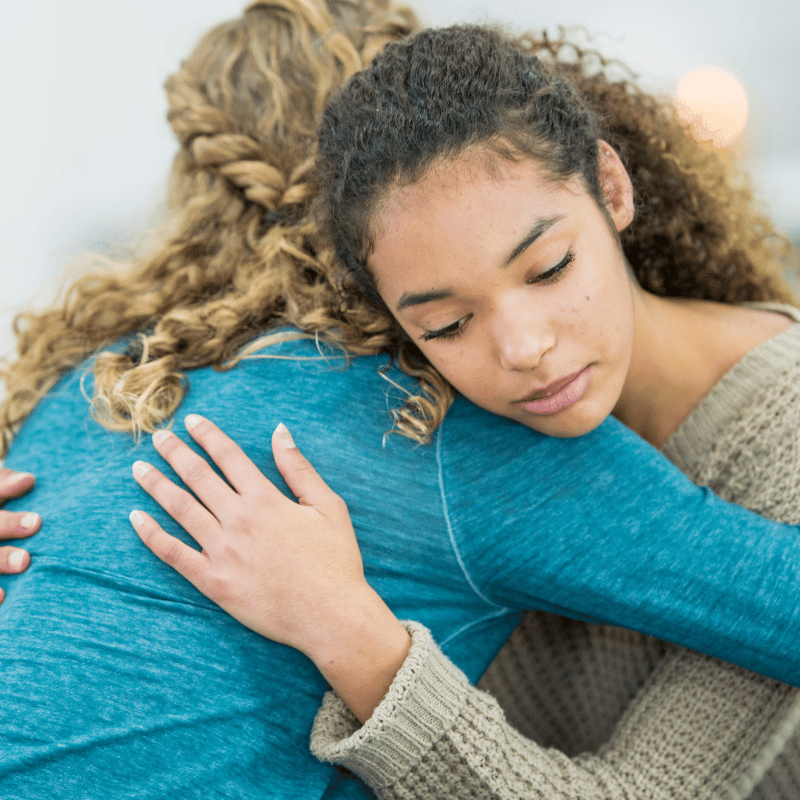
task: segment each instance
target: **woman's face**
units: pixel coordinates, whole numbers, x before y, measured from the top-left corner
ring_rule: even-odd
[[[379,205],[372,221],[374,249],[367,260],[380,294],[403,328],[438,371],[462,394],[483,408],[551,436],[570,437],[590,432],[611,413],[619,398],[630,362],[633,340],[633,286],[613,226],[621,231],[632,219],[630,181],[615,153],[601,143],[601,183],[609,198],[607,217],[576,177],[565,184],[553,183],[533,159],[510,161],[479,152],[435,164],[417,184],[393,188]]]

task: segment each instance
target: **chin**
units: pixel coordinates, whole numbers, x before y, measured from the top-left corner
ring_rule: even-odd
[[[557,428],[544,430],[540,427],[535,429],[541,434],[555,438],[577,438],[590,433],[598,427],[600,423],[579,428],[570,427],[562,430]]]
[[[609,414],[584,414],[568,416],[563,412],[549,416],[540,416],[525,414],[524,418],[518,418],[519,422],[541,434],[555,438],[577,438],[592,432],[607,418]],[[570,408],[564,411],[570,412]],[[563,415],[562,419],[557,418]]]

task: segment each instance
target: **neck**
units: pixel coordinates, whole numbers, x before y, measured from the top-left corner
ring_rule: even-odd
[[[631,362],[623,390],[614,412],[617,418],[653,445],[661,448],[726,371],[744,354],[730,345],[730,337],[725,337],[721,324],[726,316],[726,307],[711,303],[658,297],[635,287],[634,292],[635,333]]]

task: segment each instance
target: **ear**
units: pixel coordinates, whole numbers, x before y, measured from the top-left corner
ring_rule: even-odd
[[[601,188],[606,200],[606,209],[617,230],[622,231],[632,222],[634,215],[633,188],[630,178],[616,151],[603,140],[598,140],[599,156],[599,175]]]

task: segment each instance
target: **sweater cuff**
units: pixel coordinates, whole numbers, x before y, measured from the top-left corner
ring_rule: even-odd
[[[439,649],[427,628],[417,623],[403,621],[404,626],[412,638],[410,650],[387,693],[368,721],[362,727],[340,698],[332,692],[327,693],[316,716],[311,736],[311,749],[316,758],[346,767],[374,789],[395,783],[414,767],[452,726],[464,707],[469,683],[466,677]]]

